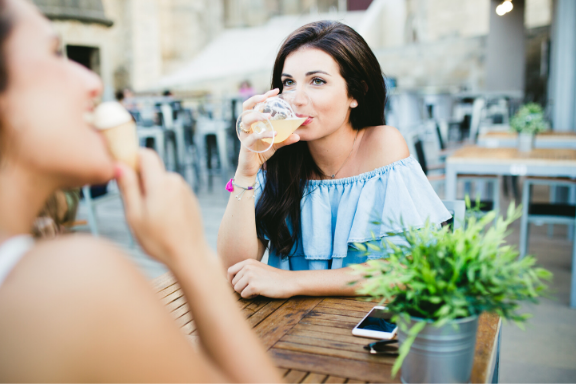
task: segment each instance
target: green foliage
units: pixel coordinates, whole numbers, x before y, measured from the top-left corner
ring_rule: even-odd
[[[521,107],[514,117],[510,120],[510,125],[513,130],[519,133],[525,133],[536,134],[545,131],[549,129],[549,125],[546,121],[541,106],[535,103],[529,103]]]
[[[508,226],[521,216],[521,207],[515,208],[513,202],[508,209],[506,219],[499,217],[494,225],[490,226],[496,217],[496,212],[491,212],[478,219],[474,214],[466,218],[466,225],[452,232],[448,225],[440,229],[428,221],[422,229],[408,228],[402,235],[409,245],[399,246],[383,239],[381,251],[387,249],[392,251],[388,259],[374,260],[352,267],[366,279],[357,293],[388,301],[387,308],[393,313],[401,329],[406,330],[409,317],[415,317],[430,320],[435,326],[440,327],[455,319],[477,316],[486,311],[517,323],[525,321],[530,315],[518,313],[519,303],[525,301],[537,303],[537,299],[548,289],[543,280],[550,280],[552,275],[549,271],[536,267],[536,260],[530,255],[518,261],[518,252],[512,247],[505,244],[505,237],[509,234]],[[423,322],[412,328],[393,369],[395,376],[417,334],[425,326]],[[359,249],[362,244],[355,244]]]

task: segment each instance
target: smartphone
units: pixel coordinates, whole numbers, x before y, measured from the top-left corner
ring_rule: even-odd
[[[387,339],[391,339],[396,335],[397,329],[397,325],[390,320],[394,316],[388,311],[386,307],[380,306],[375,306],[354,328],[352,331],[352,335],[370,338]]]

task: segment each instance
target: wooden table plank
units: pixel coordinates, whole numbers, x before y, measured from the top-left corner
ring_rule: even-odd
[[[346,335],[331,333],[324,332],[320,331],[310,331],[300,328],[304,325],[299,324],[290,331],[289,335],[296,336],[306,337],[312,339],[330,340],[350,344],[357,344],[363,346],[375,340],[376,339],[370,339],[357,337],[347,333]]]
[[[283,305],[287,300],[274,300],[269,302],[264,306],[257,311],[252,314],[248,319],[248,321],[252,327],[256,327],[259,323],[265,319]]]
[[[287,300],[276,300],[260,297],[253,300],[242,299],[238,296],[240,308],[247,320],[256,331],[288,382],[322,382],[331,383],[358,382],[398,382],[400,376],[391,379],[391,367],[395,358],[388,356],[370,355],[361,348],[372,340],[352,336],[351,331],[361,317],[371,309],[377,302],[368,302],[355,298],[338,298],[332,297],[320,298],[298,297]],[[471,382],[490,382],[496,354],[497,338],[500,328],[500,320],[497,316],[484,314],[480,319]],[[196,328],[181,290],[175,286],[173,278],[164,276],[155,285],[159,290],[159,295],[185,333],[194,344],[199,343]]]
[[[314,337],[298,335],[293,332],[289,334],[284,336],[280,341],[306,345],[316,346],[334,349],[339,349],[358,353],[367,354],[363,347],[369,342],[368,340],[362,341],[359,343],[353,343],[351,342],[332,339]],[[341,336],[339,335],[332,335],[335,336]],[[392,361],[393,364],[393,358]]]
[[[267,349],[271,347],[295,325],[323,299],[319,298],[296,298],[294,299],[285,301],[280,307],[267,317],[265,322],[260,322],[254,329],[256,333],[260,338],[263,344]]]
[[[304,371],[296,370],[293,369],[288,372],[284,378],[286,383],[299,383],[307,376],[309,372],[308,371]]]
[[[328,376],[323,374],[311,373],[301,382],[304,383],[323,383],[326,379]]]
[[[314,312],[325,314],[330,314],[344,316],[349,317],[357,322],[366,316],[367,311],[345,310],[345,312],[341,309],[326,307],[321,307],[322,303],[314,309]]]
[[[525,163],[563,163],[572,164],[576,163],[576,150],[572,149],[552,149],[536,148],[529,152],[520,152],[515,148],[489,148],[474,146],[469,146],[455,151],[447,160],[448,163],[453,162],[463,162],[471,160],[476,161],[481,160],[487,163],[502,162]]]
[[[472,372],[472,378],[471,382],[476,382],[483,383],[492,381],[491,378],[494,366],[494,358],[496,354],[497,344],[497,339],[495,335],[499,334],[501,326],[501,320],[497,315],[485,313],[480,316],[475,350],[475,363]]]
[[[356,318],[340,314],[341,315],[332,314],[328,314],[316,311],[317,310],[312,310],[304,317],[307,318],[321,320],[330,321],[334,321],[344,325],[345,324],[349,324],[356,325],[361,318]]]
[[[370,340],[363,338],[352,336],[351,332],[351,328],[339,328],[331,326],[327,326],[311,324],[306,324],[301,322],[292,329],[297,330],[306,330],[314,332],[320,332],[339,335],[345,335],[353,337],[359,340]]]
[[[359,380],[381,382],[385,383],[390,382],[399,382],[399,375],[394,379],[391,378],[391,365],[378,363],[354,360],[343,358],[326,356],[309,353],[280,349],[272,348],[270,352],[274,360],[279,367],[297,369],[303,371],[312,372],[349,378]]]
[[[328,376],[324,382],[324,383],[329,384],[329,383],[338,384],[344,383],[348,380],[345,378],[334,376]]]
[[[303,344],[299,338],[299,343],[295,343],[282,340],[274,344],[274,349],[282,349],[299,352],[303,352],[321,356],[337,357],[345,359],[354,360],[379,364],[393,365],[396,358],[382,355],[373,355],[368,353],[360,348],[352,351],[342,348],[346,344],[336,343],[332,343],[325,341],[320,341],[316,343]],[[337,345],[341,348],[335,348],[334,345]]]

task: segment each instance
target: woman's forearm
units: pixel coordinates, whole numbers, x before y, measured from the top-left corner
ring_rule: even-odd
[[[218,254],[226,268],[249,258],[258,259],[261,257],[260,249],[256,229],[254,199],[254,190],[248,190],[244,192],[240,201],[235,197],[243,191],[239,188],[234,186],[234,190],[230,195],[229,201],[219,229],[217,245]],[[236,175],[235,179],[235,183],[242,186],[249,186],[254,185],[257,176],[249,177],[245,177]]]
[[[350,267],[331,270],[321,270],[291,271],[293,292],[292,296],[300,295],[309,296],[357,296],[356,290],[362,286],[362,277],[354,272]]]
[[[178,259],[178,264],[170,267],[185,295],[196,325],[201,344],[204,350],[212,360],[228,377],[240,382],[280,382],[280,378],[271,360],[243,317],[237,307],[237,303],[226,280],[223,276],[217,258],[207,246],[196,251],[201,252],[206,256],[193,258],[183,256]]]

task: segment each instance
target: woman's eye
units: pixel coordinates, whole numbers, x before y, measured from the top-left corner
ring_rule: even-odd
[[[285,79],[282,84],[284,85],[282,86],[288,87],[293,85],[294,83],[294,81],[290,79]]]
[[[319,78],[314,78],[312,81],[313,85],[322,85],[326,83],[323,79]]]

